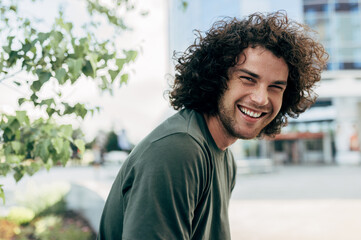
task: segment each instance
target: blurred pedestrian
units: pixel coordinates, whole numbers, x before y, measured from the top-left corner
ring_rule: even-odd
[[[178,112],[160,125],[135,147],[122,167],[113,185],[105,205],[101,220],[98,239],[126,239],[130,240],[143,239],[209,239],[225,240],[230,239],[230,232],[228,216],[228,206],[232,190],[235,184],[236,170],[234,159],[228,147],[238,139],[250,139],[278,134],[287,121],[287,116],[295,117],[306,110],[315,100],[312,90],[314,84],[320,80],[327,56],[323,47],[312,38],[313,34],[308,27],[288,19],[285,13],[278,12],[270,14],[254,14],[244,19],[227,19],[216,22],[210,30],[203,35],[199,32],[196,40],[178,60],[173,88],[169,93],[170,103]]]

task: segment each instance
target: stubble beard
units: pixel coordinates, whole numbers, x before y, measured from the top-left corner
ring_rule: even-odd
[[[228,109],[224,106],[222,102],[221,101],[218,107],[218,117],[226,133],[229,137],[240,139],[251,139],[254,137],[247,137],[241,134],[240,131],[237,131],[237,127],[238,129],[237,123],[235,119],[234,112],[232,109]]]

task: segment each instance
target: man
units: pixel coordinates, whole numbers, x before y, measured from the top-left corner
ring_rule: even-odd
[[[199,35],[198,39],[178,60],[173,88],[169,93],[171,105],[179,112],[164,122],[135,147],[122,167],[112,187],[103,212],[98,239],[168,239],[210,239],[225,240],[230,239],[230,233],[228,217],[228,206],[232,190],[235,184],[236,169],[233,157],[227,148],[238,139],[249,139],[277,134],[287,120],[286,115],[294,117],[307,109],[314,101],[312,88],[320,79],[320,74],[325,65],[327,55],[323,47],[312,39],[308,28],[295,22],[289,21],[285,15],[280,12],[268,15],[254,14],[243,20],[232,19],[215,23],[205,36]]]

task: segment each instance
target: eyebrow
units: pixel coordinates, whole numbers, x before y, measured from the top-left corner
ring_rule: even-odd
[[[253,78],[260,79],[260,76],[257,74],[246,69],[242,68],[236,68],[235,71],[238,71],[243,72],[253,77]],[[272,83],[279,85],[283,85],[287,86],[287,79],[286,81],[282,80],[277,80]]]

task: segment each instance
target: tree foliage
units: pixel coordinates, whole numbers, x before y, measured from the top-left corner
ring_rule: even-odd
[[[28,95],[18,98],[19,111],[13,114],[0,113],[0,177],[12,173],[17,182],[26,174],[32,175],[43,167],[48,169],[57,164],[65,165],[71,155],[71,145],[75,145],[82,153],[84,149],[84,142],[79,138],[73,137],[73,129],[71,125],[59,125],[54,119],[70,116],[82,119],[88,114],[94,113],[98,108],[90,107],[82,103],[73,104],[64,96],[64,87],[72,87],[81,79],[88,79],[96,83],[100,90],[112,93],[113,88],[128,82],[127,66],[136,59],[138,52],[133,49],[119,49],[115,42],[117,36],[128,29],[121,14],[135,9],[133,3],[128,0],[114,0],[103,3],[98,0],[82,0],[86,6],[90,21],[82,27],[84,34],[74,31],[74,23],[66,21],[62,8],[47,31],[40,31],[37,25],[37,19],[23,18],[19,12],[20,0],[0,0],[0,83],[9,82],[20,88],[27,89]],[[113,28],[113,37],[107,40],[99,40],[96,36],[97,28],[101,28],[101,23],[97,22],[101,18],[106,19],[107,25]],[[43,113],[43,118],[31,118],[28,112],[24,110],[27,105]],[[18,80],[19,74],[26,74],[26,80]],[[4,199],[4,192],[0,184],[0,198]],[[50,94],[46,89],[52,89]]]

